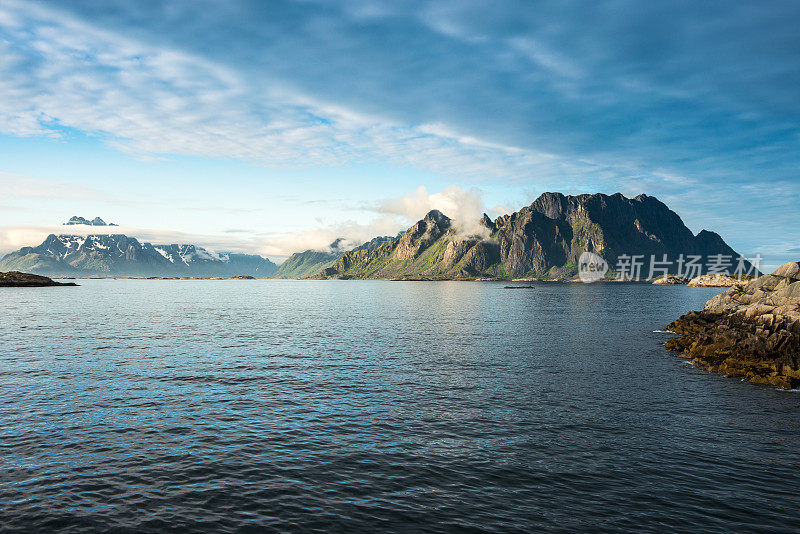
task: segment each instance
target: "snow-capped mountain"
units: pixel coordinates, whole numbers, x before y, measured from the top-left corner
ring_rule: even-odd
[[[16,270],[47,275],[109,275],[132,276],[234,276],[238,275],[269,276],[277,267],[272,261],[257,255],[226,253],[217,253],[195,245],[180,244],[166,245],[153,245],[122,234],[77,236],[51,234],[38,247],[25,247],[0,259],[0,271]]]
[[[73,216],[63,225],[78,225],[101,226],[118,226],[113,223],[107,223],[99,217],[89,220],[83,217],[77,216]]]

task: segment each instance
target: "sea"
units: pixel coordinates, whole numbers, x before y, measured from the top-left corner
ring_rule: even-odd
[[[724,289],[638,284],[535,283],[533,289],[504,289],[510,283],[274,280],[78,280],[79,287],[0,288],[0,532],[791,532],[800,526],[800,394],[708,373],[665,349],[667,324]]]

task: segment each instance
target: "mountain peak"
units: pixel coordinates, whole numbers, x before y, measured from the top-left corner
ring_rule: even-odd
[[[438,224],[444,221],[449,221],[449,218],[441,212],[439,210],[433,209],[426,214],[423,221],[429,224]]]
[[[333,253],[340,253],[338,252],[344,253],[346,249],[346,239],[341,237],[334,239],[334,241],[329,244],[329,250]]]
[[[481,226],[485,227],[486,228],[492,232],[496,229],[496,225],[495,224],[489,217],[485,212],[479,222]]]
[[[103,219],[99,217],[95,217],[94,219],[90,220],[80,216],[73,216],[65,223],[62,225],[77,225],[100,226],[118,226],[113,223],[106,223]]]

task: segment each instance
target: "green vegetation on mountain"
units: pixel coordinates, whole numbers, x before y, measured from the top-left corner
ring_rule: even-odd
[[[512,214],[500,217],[493,221],[486,215],[481,218],[479,231],[468,234],[461,233],[454,221],[435,209],[394,240],[385,242],[373,250],[357,250],[345,254],[315,274],[313,278],[444,279],[469,279],[486,278],[509,279],[521,277],[548,280],[572,279],[577,275],[579,255],[587,251],[601,255],[613,270],[619,256],[640,255],[644,260],[642,274],[646,276],[650,257],[660,258],[665,254],[675,260],[681,255],[737,255],[717,234],[703,230],[696,236],[684,225],[679,216],[655,198],[643,194],[629,199],[618,193],[610,196],[601,194],[568,196],[558,193],[545,193],[533,203]]]
[[[293,254],[272,273],[271,277],[288,279],[305,278],[313,275],[332,264],[343,255],[342,254],[322,251],[307,250],[303,252]]]
[[[295,279],[312,277],[324,269],[331,266],[348,252],[343,238],[339,238],[334,241],[324,250],[309,250],[293,254],[273,273],[272,278],[280,278]],[[398,237],[386,236],[378,236],[348,251],[351,258],[362,258],[371,257],[369,253],[392,241]],[[356,262],[352,268],[357,269],[357,260],[348,260]]]

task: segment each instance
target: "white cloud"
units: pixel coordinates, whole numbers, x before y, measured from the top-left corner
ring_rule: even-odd
[[[346,249],[359,245],[377,236],[395,236],[399,231],[407,229],[407,225],[397,218],[385,216],[377,218],[367,224],[360,223],[353,221],[348,221],[327,225],[323,225],[298,232],[263,237],[258,240],[257,248],[261,254],[274,258],[282,259],[294,253],[309,250],[330,251],[329,245],[335,240],[340,238],[344,240],[342,247]]]
[[[466,235],[483,235],[487,233],[486,229],[480,225],[479,221],[485,210],[480,190],[474,188],[470,190],[465,190],[457,186],[450,186],[437,193],[429,193],[423,185],[413,192],[396,199],[386,200],[379,206],[378,211],[384,213],[403,217],[409,220],[419,220],[430,211],[436,209],[453,219],[459,234]]]
[[[543,43],[529,37],[517,37],[508,40],[509,45],[515,50],[520,53],[530,61],[552,74],[566,78],[573,79],[582,77],[583,75],[579,66],[569,58],[551,49]]]
[[[44,179],[0,171],[0,188],[3,192],[4,200],[9,201],[19,199],[84,199],[98,200],[110,198],[102,192],[77,184],[64,181]]]
[[[98,136],[113,147],[145,160],[173,155],[233,158],[270,166],[309,166],[381,161],[400,166],[412,166],[465,179],[500,178],[509,180],[545,178],[592,167],[571,164],[545,153],[505,145],[459,133],[444,124],[407,125],[364,113],[305,94],[278,79],[261,79],[256,87],[248,76],[206,58],[137,41],[88,24],[69,15],[13,0],[0,4],[0,29],[7,37],[0,41],[0,132],[17,136],[58,135],[61,128],[72,128]]]
[[[699,123],[649,124],[638,119],[654,116],[645,110],[688,97],[686,84],[654,84],[651,62],[631,70],[630,57],[609,55],[608,64],[566,51],[554,35],[509,36],[505,30],[486,35],[491,21],[475,17],[459,3],[418,10],[423,22],[438,32],[471,45],[486,38],[486,66],[511,56],[509,67],[524,60],[531,69],[517,70],[512,80],[523,85],[501,89],[480,79],[498,80],[504,69],[470,69],[458,83],[446,83],[447,69],[405,70],[422,96],[412,104],[426,109],[417,114],[379,98],[387,94],[412,106],[402,97],[412,84],[388,90],[377,81],[392,78],[365,63],[363,85],[376,84],[373,107],[338,103],[335,91],[299,89],[282,78],[279,69],[264,68],[256,74],[225,60],[224,65],[207,57],[131,37],[135,32],[115,32],[62,12],[19,0],[0,1],[0,132],[18,136],[59,136],[63,130],[75,129],[98,137],[109,145],[142,159],[158,159],[175,155],[242,160],[268,166],[310,166],[376,162],[415,167],[465,180],[498,179],[531,187],[537,184],[562,191],[652,193],[694,220],[707,220],[713,185],[698,192],[698,182],[718,183],[717,188],[732,192],[711,216],[720,218],[713,226],[746,229],[749,236],[762,236],[765,223],[773,224],[774,203],[762,201],[764,195],[747,195],[713,174],[731,168],[741,175],[761,167],[739,167],[736,153],[716,149],[714,143],[730,138],[737,148],[748,128],[728,129],[710,137],[702,126],[707,118],[719,118],[704,107],[696,116]],[[71,198],[78,195],[76,187],[43,183],[23,186],[12,182],[6,193],[21,198]],[[361,21],[409,14],[394,3],[355,2],[348,5],[352,15]],[[323,248],[338,231],[365,236],[369,230],[345,223],[293,237],[300,243]],[[574,108],[560,98],[537,100],[531,79],[559,95],[574,86],[585,89],[574,94],[589,107]],[[712,142],[706,151],[692,152],[692,146],[653,144],[662,130],[669,138]],[[791,91],[782,91],[786,99],[752,98],[748,111],[753,117],[763,110],[756,103],[790,102]],[[713,81],[704,94],[715,95],[720,87],[738,88],[702,71],[699,78]],[[288,252],[293,238],[262,244],[269,250]],[[770,210],[744,218],[737,212],[752,204]],[[592,158],[564,157],[570,146],[578,146]],[[498,112],[493,122],[482,122],[481,105]],[[420,196],[418,205],[446,202],[447,194],[442,197],[437,200]],[[644,152],[624,149],[636,145],[632,138],[643,139]],[[446,99],[450,94],[460,104],[449,111]],[[775,144],[786,154],[792,154],[793,144]],[[398,217],[387,215],[386,229],[397,224]],[[786,187],[787,199],[796,196],[797,186]],[[323,69],[319,76],[327,84],[332,72]],[[757,83],[772,95],[774,83]],[[796,208],[784,207],[782,213],[796,217]],[[657,161],[659,172],[643,172]],[[421,119],[411,123],[397,118],[415,116]],[[561,147],[557,155],[540,147]],[[767,151],[764,162],[780,159]],[[658,89],[658,98],[641,100]],[[468,215],[447,213],[466,222]],[[782,226],[791,237],[791,224]],[[763,189],[772,190],[772,178]],[[623,125],[623,135],[613,125]]]

